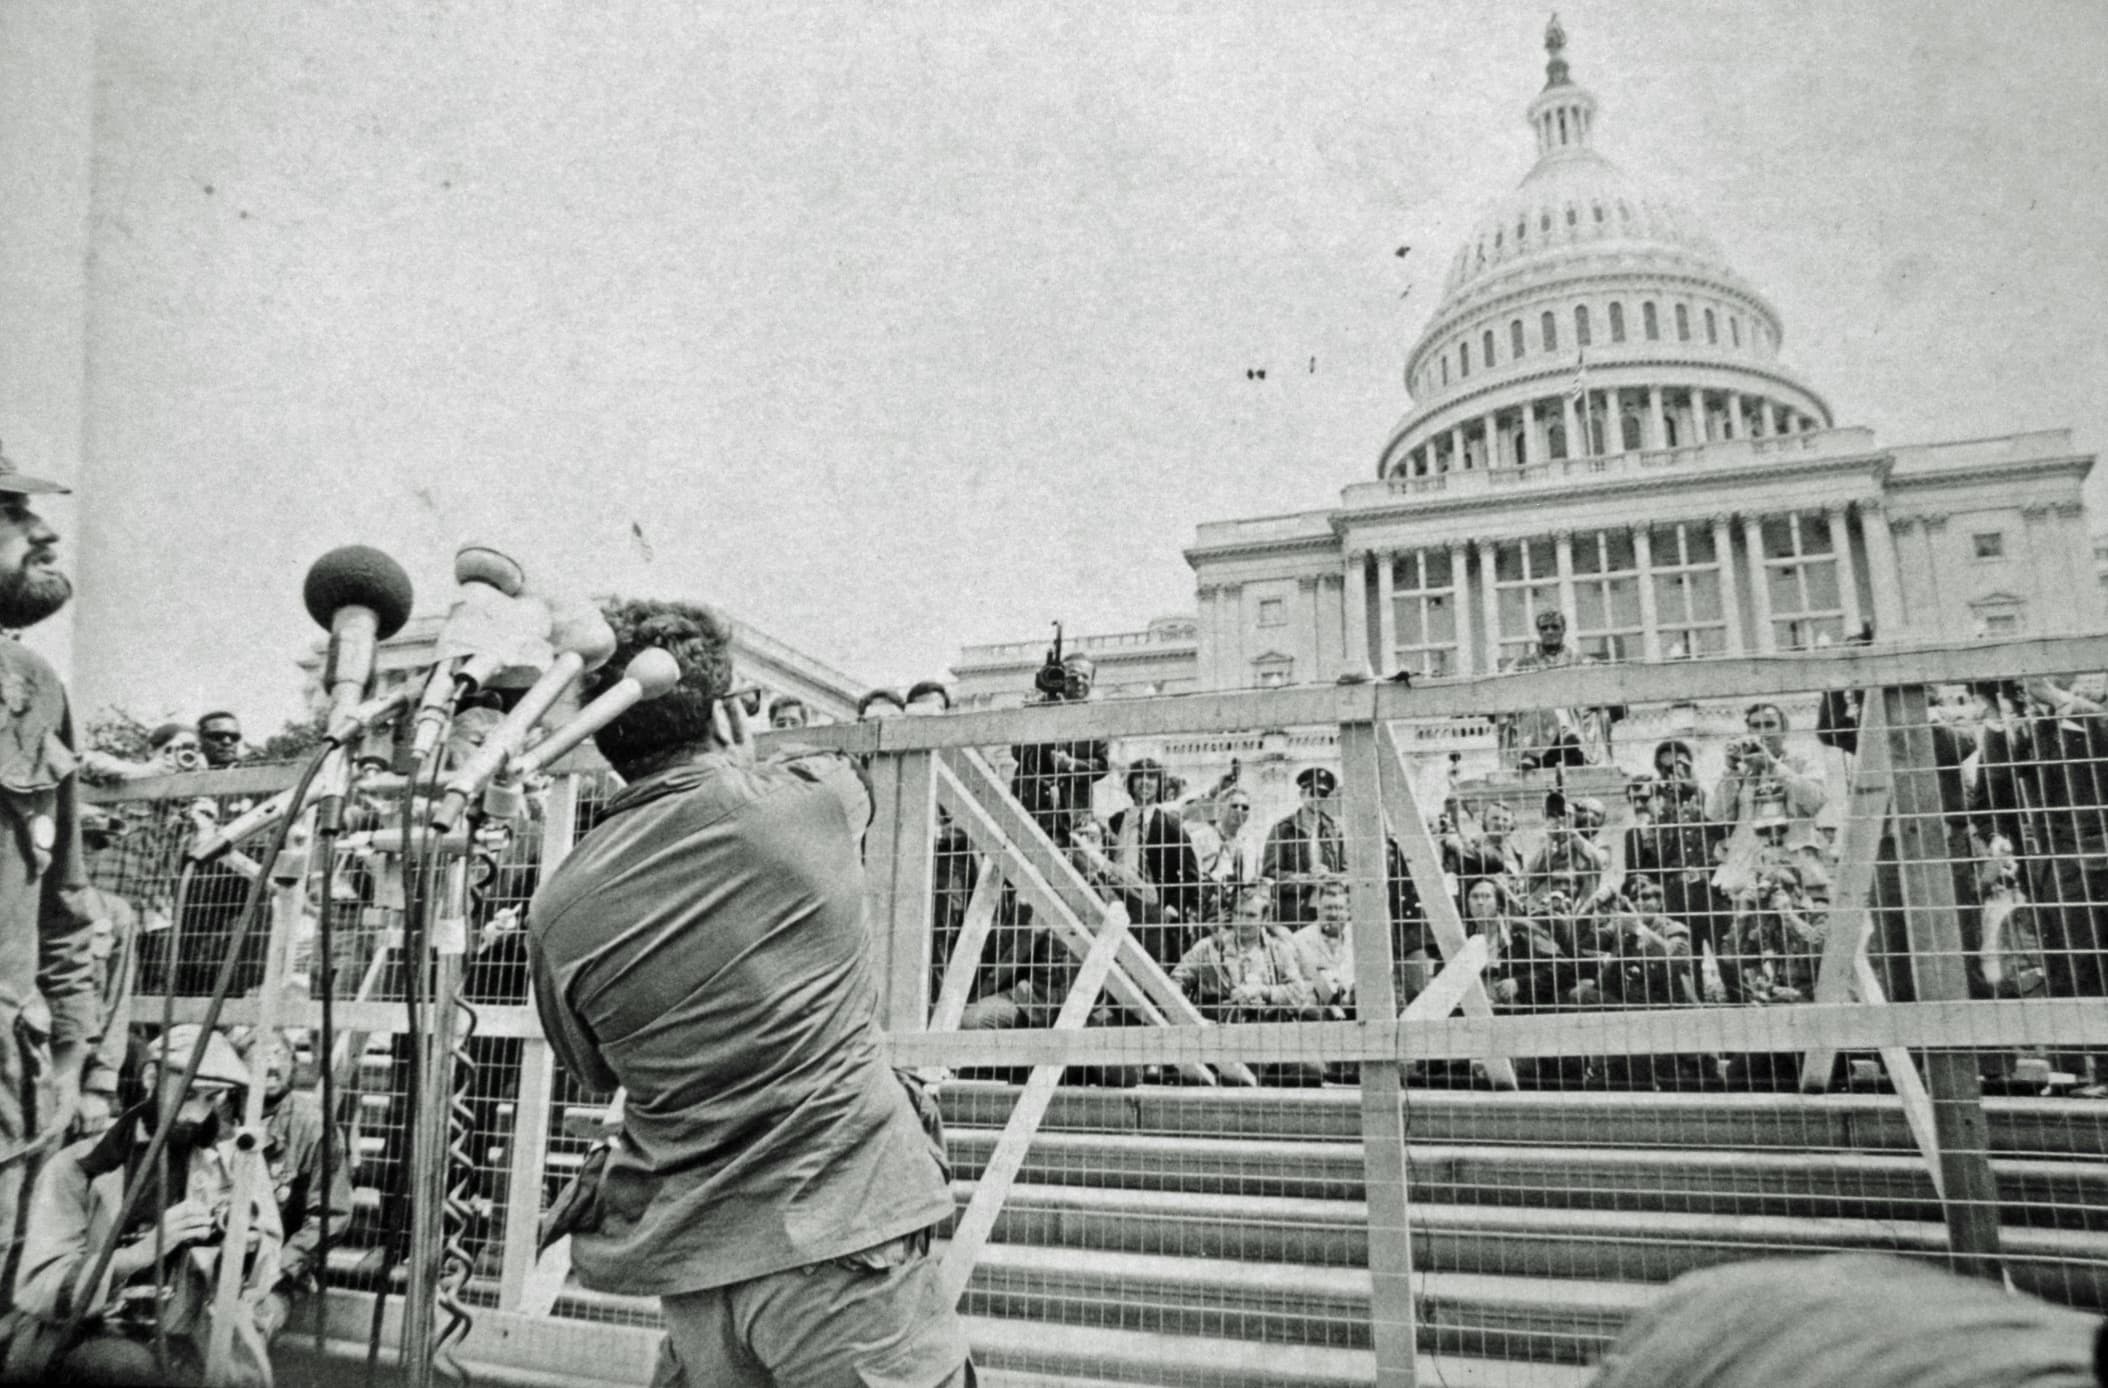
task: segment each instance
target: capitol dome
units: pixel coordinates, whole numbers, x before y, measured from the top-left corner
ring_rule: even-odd
[[[1728,265],[1717,243],[1677,199],[1628,176],[1595,148],[1596,100],[1571,80],[1563,52],[1566,38],[1555,17],[1547,31],[1547,83],[1525,112],[1538,141],[1538,160],[1516,189],[1486,209],[1450,263],[1439,305],[1406,359],[1405,384],[1416,404],[1394,431],[1381,456],[1379,476],[1406,477],[1701,444],[1714,440],[1830,427],[1828,405],[1777,359],[1782,327],[1775,308]]]

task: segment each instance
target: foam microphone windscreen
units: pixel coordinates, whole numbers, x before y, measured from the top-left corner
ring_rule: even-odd
[[[652,647],[640,651],[624,669],[625,678],[636,681],[640,688],[640,702],[654,700],[671,691],[680,681],[680,669],[673,656],[662,648]]]
[[[575,599],[548,599],[551,618],[550,641],[555,650],[574,652],[581,657],[583,669],[589,671],[598,669],[614,654],[617,642],[613,631],[596,604]]]
[[[457,551],[454,567],[455,580],[460,584],[479,583],[486,584],[509,596],[518,597],[525,584],[524,572],[519,564],[508,556],[488,546],[467,545]]]
[[[321,627],[332,628],[337,612],[348,606],[363,606],[375,613],[378,637],[385,640],[399,630],[408,618],[414,599],[410,579],[398,563],[381,551],[365,545],[345,545],[327,552],[312,564],[304,581],[303,598],[311,616]]]

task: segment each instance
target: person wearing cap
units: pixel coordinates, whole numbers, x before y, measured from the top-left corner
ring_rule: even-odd
[[[1623,706],[1584,708],[1555,706],[1507,716],[1499,721],[1499,740],[1505,761],[1526,772],[1540,767],[1607,764],[1610,760],[1612,727],[1627,714]],[[1535,615],[1538,645],[1512,661],[1507,669],[1515,673],[1601,663],[1566,644],[1567,621],[1563,613],[1549,608]]]
[[[237,1118],[251,1073],[224,1035],[184,1024],[168,1031],[165,1058],[157,1042],[141,1047],[141,1083],[133,1102],[103,1135],[64,1147],[38,1174],[25,1228],[15,1307],[28,1321],[9,1349],[7,1376],[96,1384],[201,1384],[220,1254],[233,1197]],[[268,1190],[258,1190],[251,1204],[247,1278],[235,1331],[237,1384],[270,1381],[254,1306],[277,1278],[283,1237],[277,1207]],[[156,1211],[151,1191],[122,1231],[101,1283],[85,1295],[84,1338],[72,1346],[57,1342],[63,1327],[83,1301],[82,1283],[121,1212],[127,1186],[139,1178],[147,1144],[162,1123],[169,1124],[170,1204]],[[158,1307],[171,1362],[157,1366],[153,1342]],[[197,1073],[187,1094],[178,1093],[182,1075],[202,1045]]]
[[[244,739],[238,716],[229,710],[216,710],[205,714],[198,720],[195,730],[205,766],[212,769],[225,769],[239,764],[243,758]]]
[[[1345,873],[1346,863],[1343,837],[1338,823],[1329,812],[1337,786],[1336,774],[1323,767],[1308,767],[1297,775],[1298,808],[1275,824],[1267,835],[1261,857],[1261,875],[1275,882],[1275,918],[1292,929],[1315,920],[1315,883],[1318,873]]]
[[[0,835],[0,1012],[0,1188],[0,1306],[4,1306],[19,1258],[18,1228],[34,1181],[34,1166],[74,1120],[83,1068],[100,1032],[100,1002],[92,943],[92,918],[80,901],[86,885],[76,799],[78,756],[65,686],[50,664],[18,640],[0,639],[0,818],[8,832]],[[72,595],[72,583],[56,566],[58,535],[30,506],[33,497],[67,492],[56,482],[24,475],[0,451],[0,628],[17,633],[59,612]]]

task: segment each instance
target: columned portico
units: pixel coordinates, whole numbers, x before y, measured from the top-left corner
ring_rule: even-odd
[[[1384,550],[1376,554],[1378,646],[1374,672],[1380,677],[1387,676],[1398,668],[1395,598],[1395,569],[1398,556],[1396,551]]]
[[[1843,615],[1844,633],[1849,637],[1857,634],[1863,626],[1852,547],[1847,523],[1848,509],[1844,504],[1834,504],[1826,509],[1829,535],[1837,564],[1837,578]]]

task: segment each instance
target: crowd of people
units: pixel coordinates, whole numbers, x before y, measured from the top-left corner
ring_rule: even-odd
[[[1822,747],[1854,754],[1860,709],[1852,696],[1824,699],[1812,728],[1796,730],[1778,702],[1750,704],[1715,776],[1700,778],[1698,746],[1683,737],[1659,741],[1644,773],[1623,776],[1623,810],[1563,787],[1570,767],[1594,766],[1623,710],[1554,710],[1501,730],[1504,749],[1521,753],[1517,775],[1449,795],[1432,830],[1443,881],[1468,933],[1488,941],[1482,976],[1496,1009],[1511,1011],[1809,1002],[1838,904],[1839,848]],[[1335,773],[1314,765],[1296,775],[1296,808],[1262,824],[1238,771],[1195,793],[1149,755],[1121,764],[1104,739],[1015,746],[1011,792],[1102,899],[1124,906],[1134,936],[1207,1017],[1228,1021],[1352,1016],[1353,1000],[1348,872],[1356,848],[1343,833]],[[1942,799],[1938,839],[1961,925],[1962,969],[1971,997],[2103,997],[2108,932],[2108,717],[2096,700],[2050,680],[1936,690],[1925,725],[1907,732],[1932,748]],[[1046,1025],[1066,995],[1077,958],[1006,886],[960,1024],[968,1028]],[[1875,854],[1867,951],[1887,998],[1910,1001],[1933,938],[1911,919],[1930,917],[1934,902],[1907,899],[1893,824]],[[1417,995],[1442,964],[1419,892],[1394,837],[1382,847],[1399,1004]],[[936,974],[941,980],[982,871],[972,843],[942,822],[934,876]],[[1766,1067],[1696,1056],[1671,1065],[1595,1065],[1590,1072],[1719,1083]],[[2082,1097],[2108,1096],[2108,1058],[2078,1048],[2049,1055],[2050,1074]],[[1065,661],[1063,699],[1088,700],[1094,671],[1086,655]],[[905,712],[894,700],[865,716]]]

